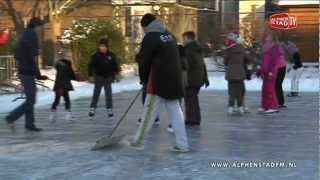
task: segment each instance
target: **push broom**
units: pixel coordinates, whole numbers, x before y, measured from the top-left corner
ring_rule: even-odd
[[[110,134],[106,136],[104,136],[98,139],[95,144],[91,149],[92,150],[99,150],[113,146],[117,145],[118,143],[122,141],[122,140],[125,136],[124,134],[116,136],[114,135],[116,131],[121,123],[123,121],[130,110],[139,96],[142,90],[139,90],[138,92],[120,119],[116,124],[113,129],[112,129]]]

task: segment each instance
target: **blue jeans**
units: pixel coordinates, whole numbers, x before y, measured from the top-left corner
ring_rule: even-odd
[[[36,91],[37,91],[36,87],[35,78],[34,76],[20,75],[19,75],[24,91],[25,97],[26,95],[26,100],[21,105],[16,108],[11,112],[9,114],[7,117],[7,121],[12,123],[17,120],[22,116],[25,115],[25,119],[26,123],[25,126],[28,127],[34,127],[34,107],[36,100]]]

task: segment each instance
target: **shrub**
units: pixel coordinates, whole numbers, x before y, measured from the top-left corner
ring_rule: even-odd
[[[120,30],[113,22],[104,20],[81,20],[74,23],[70,29],[65,30],[62,36],[62,41],[70,44],[73,53],[73,57],[75,60],[75,66],[83,75],[87,77],[87,66],[91,56],[96,50],[98,41],[101,37],[106,36],[109,38],[110,45],[110,49],[116,54],[121,64],[126,63],[132,61],[132,56],[127,52],[132,52],[130,44],[126,43],[125,39]]]

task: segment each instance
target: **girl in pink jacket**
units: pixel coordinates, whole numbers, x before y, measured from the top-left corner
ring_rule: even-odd
[[[282,67],[284,63],[283,60],[283,52],[279,44],[274,41],[274,37],[270,34],[269,34],[264,38],[263,43],[263,52],[264,50],[263,62],[261,68],[258,72],[258,75],[262,77],[263,81],[262,90],[262,96],[261,107],[258,111],[265,113],[274,113],[279,112],[279,103],[277,98],[276,89],[276,82],[277,80],[279,67]]]

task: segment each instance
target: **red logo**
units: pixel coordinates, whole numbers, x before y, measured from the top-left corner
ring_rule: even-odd
[[[269,21],[269,25],[274,29],[283,29],[287,30],[289,29],[293,29],[297,28],[298,24],[297,21],[297,17],[292,15],[290,15],[287,13],[278,13],[280,14],[275,14],[271,16],[270,15]]]

